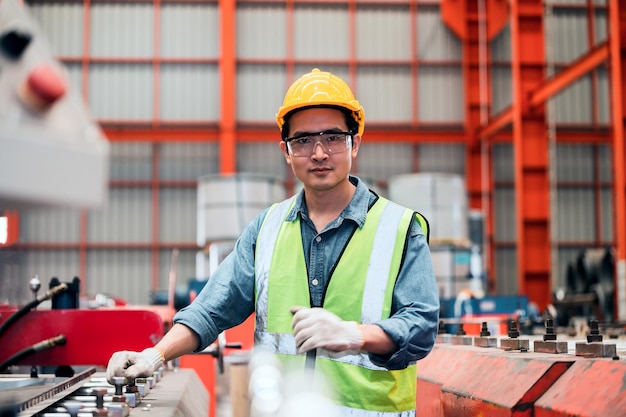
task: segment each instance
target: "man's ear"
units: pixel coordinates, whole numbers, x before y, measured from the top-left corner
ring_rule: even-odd
[[[361,135],[357,134],[355,134],[352,138],[352,148],[353,156],[356,156],[357,153],[360,148],[361,142],[362,140]]]
[[[287,147],[286,142],[281,140],[279,144],[279,146],[281,150],[282,151],[287,163],[290,164],[291,160],[291,156],[289,155]]]

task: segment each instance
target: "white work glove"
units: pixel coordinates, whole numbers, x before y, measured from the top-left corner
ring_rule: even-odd
[[[317,348],[324,348],[333,351],[360,350],[364,342],[362,334],[359,328],[359,324],[353,321],[344,321],[334,314],[321,308],[309,308],[294,306],[290,310],[294,316],[292,322],[292,327],[294,331],[296,347],[298,348],[298,353],[304,353]]]
[[[163,364],[164,358],[161,352],[154,348],[146,348],[142,352],[126,351],[121,351],[113,354],[108,363],[106,374],[108,382],[113,385],[113,377],[125,377],[132,381],[138,377],[151,377],[156,370]]]

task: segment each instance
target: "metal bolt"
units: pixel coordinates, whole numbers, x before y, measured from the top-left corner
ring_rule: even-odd
[[[603,338],[599,331],[598,321],[596,320],[591,320],[589,324],[590,326],[590,333],[587,337],[587,341],[588,343],[597,342],[602,342]]]
[[[491,335],[490,331],[489,331],[487,326],[487,322],[482,322],[481,327],[480,336],[483,337],[487,337]]]
[[[545,325],[546,331],[544,335],[543,336],[543,341],[555,341],[557,338],[554,328],[553,321],[550,317],[545,320]]]
[[[517,322],[514,320],[510,320],[508,324],[508,337],[511,338],[518,338],[520,335],[520,331],[519,333]]]
[[[115,388],[115,395],[122,396],[123,394],[123,387],[126,383],[126,378],[124,377],[113,377],[114,384]]]

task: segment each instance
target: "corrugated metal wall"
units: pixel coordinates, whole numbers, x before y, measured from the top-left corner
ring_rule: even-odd
[[[441,21],[438,2],[412,2],[387,4],[309,3],[238,2],[236,7],[237,43],[237,121],[242,124],[271,123],[291,78],[284,60],[295,59],[295,76],[318,66],[348,79],[366,110],[368,125],[410,123],[428,126],[462,126],[466,118],[461,43]],[[79,273],[81,229],[87,233],[87,293],[105,292],[126,298],[130,303],[147,303],[151,289],[166,287],[172,247],[181,247],[177,276],[183,281],[195,274],[196,179],[199,175],[219,172],[219,151],[216,143],[141,143],[113,143],[111,162],[111,187],[108,206],[81,216],[81,212],[60,209],[27,211],[21,214],[22,227],[20,241],[31,245],[28,251],[11,255],[20,267],[11,271],[25,285],[32,274],[39,274],[45,280],[52,276],[67,280]],[[159,10],[150,2],[120,2],[92,1],[87,22],[82,2],[27,1],[28,10],[39,20],[54,50],[67,66],[75,86],[82,91],[95,118],[122,124],[161,122],[216,122],[220,118],[219,11],[216,1],[198,2],[161,1]],[[553,239],[564,244],[560,251],[560,277],[567,259],[580,247],[611,240],[610,205],[610,179],[609,148],[566,143],[556,148],[558,233]],[[441,172],[465,175],[465,146],[461,143],[421,143],[417,145],[395,142],[392,128],[385,142],[368,142],[367,133],[354,172],[384,187],[391,176],[412,172]],[[510,144],[496,143],[492,146],[494,191],[495,275],[497,292],[507,294],[516,292],[515,209],[513,186],[513,156]],[[599,125],[609,120],[607,71],[600,69],[555,97],[550,117],[553,123]],[[549,48],[555,72],[588,50],[586,14],[583,10],[561,2],[550,7]],[[278,131],[263,143],[240,137],[237,146],[237,171],[269,174],[281,178],[293,188],[293,177],[278,149]],[[510,35],[508,25],[491,43],[491,115],[496,115],[511,104]],[[594,23],[595,44],[606,38],[606,9],[598,6]],[[154,282],[152,264],[158,258],[158,281]],[[589,216],[599,216],[602,230],[598,231]],[[18,299],[28,296],[23,290],[12,290]],[[51,249],[45,243],[68,243]],[[81,58],[86,50],[90,59],[86,64]]]

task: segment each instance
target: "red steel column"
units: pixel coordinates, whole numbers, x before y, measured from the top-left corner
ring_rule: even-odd
[[[85,105],[89,107],[89,80],[90,58],[91,4],[91,0],[84,0],[83,7],[83,23],[82,27],[83,33],[82,37],[83,41],[81,61],[81,79],[82,97]],[[87,292],[88,284],[87,268],[88,242],[88,224],[89,212],[82,208],[80,215],[79,248],[79,277],[81,281],[80,292],[80,296],[84,296]]]
[[[623,91],[626,75],[625,51],[626,47],[626,0],[609,0],[609,6],[610,32],[609,37],[611,80],[612,121],[613,133],[613,157],[614,171],[615,243],[617,263],[616,286],[617,304],[617,320],[626,320],[626,207],[625,184],[626,179],[625,160],[624,129],[626,98]]]
[[[549,217],[550,212],[548,155],[549,151],[544,105],[529,109],[528,97],[532,90],[545,79],[545,61],[543,19],[543,2],[539,0],[511,0],[512,68],[513,88],[513,137],[516,213],[518,293],[526,295],[543,310],[551,301],[551,255]]]
[[[153,152],[152,163],[152,182],[151,187],[152,197],[151,201],[152,211],[151,257],[152,270],[151,289],[157,291],[160,286],[160,201],[160,157],[161,144],[153,143],[152,148]],[[154,15],[153,20],[154,27],[153,32],[153,54],[152,63],[153,69],[153,102],[152,127],[158,129],[160,122],[160,69],[160,43],[161,32],[160,28],[161,14],[161,0],[153,0],[153,11]]]
[[[466,184],[468,195],[468,208],[473,209],[480,209],[485,216],[484,237],[484,257],[488,264],[484,264],[487,270],[493,270],[493,265],[491,261],[495,258],[491,252],[493,234],[491,225],[493,224],[490,207],[490,202],[493,196],[492,189],[492,181],[489,166],[489,143],[476,140],[476,131],[488,121],[491,104],[490,84],[489,79],[490,56],[487,33],[488,17],[486,0],[472,0],[467,3],[467,17],[466,21],[467,33],[463,48],[463,67],[465,83],[466,117],[465,121],[467,137],[466,144]],[[490,292],[494,290],[493,274],[489,274],[489,281],[485,290]]]
[[[219,140],[220,158],[220,173],[225,174],[233,173],[237,171],[236,156],[236,39],[236,2],[231,0],[220,0],[219,5],[221,12],[221,54],[219,59],[219,63],[221,76],[221,112]]]
[[[491,104],[489,68],[490,64],[489,41],[500,32],[507,20],[508,10],[506,2],[488,0],[443,0],[441,5],[442,21],[463,41],[463,67],[465,86],[466,116],[465,121],[466,143],[466,184],[470,208],[481,210],[485,216],[485,256],[488,270],[493,270],[491,247],[493,234],[491,225],[493,224],[491,213],[493,190],[490,166],[489,146],[486,141],[480,141],[477,135],[480,128],[488,124]]]

